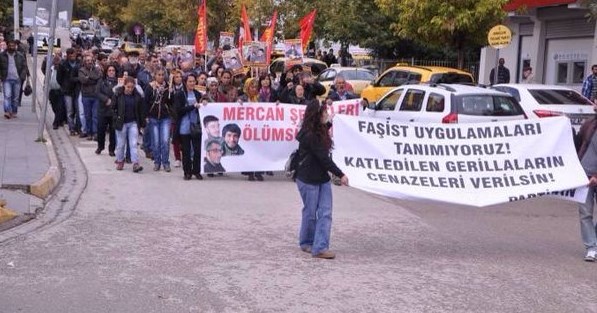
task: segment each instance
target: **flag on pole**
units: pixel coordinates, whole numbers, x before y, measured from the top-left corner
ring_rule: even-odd
[[[276,23],[277,19],[277,10],[274,10],[274,12],[269,24],[262,35],[260,41],[265,42],[267,48],[266,63],[269,64],[271,60],[270,61],[272,50],[273,40],[274,36]]]
[[[305,53],[308,48],[308,44],[311,38],[311,35],[315,19],[316,13],[316,9],[315,9],[310,12],[310,13],[306,15],[301,19],[299,23],[300,27],[300,37],[302,45],[304,51]]]
[[[194,44],[195,48],[195,53],[205,53],[207,48],[207,23],[206,0],[199,0],[198,11],[198,23],[196,31]]]
[[[244,42],[250,42],[252,41],[252,37],[249,23],[249,19],[244,5],[242,5],[241,14],[242,27],[241,28],[239,34],[238,47],[240,51],[242,51],[243,43]]]

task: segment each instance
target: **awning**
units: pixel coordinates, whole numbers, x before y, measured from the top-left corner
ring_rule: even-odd
[[[521,8],[533,8],[551,6],[571,4],[577,2],[577,0],[513,0],[504,6],[504,10],[508,12],[514,11]]]

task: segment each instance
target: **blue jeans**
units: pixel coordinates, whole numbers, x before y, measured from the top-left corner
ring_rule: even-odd
[[[138,127],[136,122],[131,122],[123,124],[122,130],[116,130],[117,143],[116,154],[116,160],[119,162],[124,162],[125,156],[125,147],[127,138],[128,136],[128,145],[130,148],[131,159],[132,163],[139,163],[139,160],[137,150],[138,131]]]
[[[81,133],[86,133],[87,129],[86,121],[85,119],[84,108],[81,94],[79,93],[76,99],[72,100],[76,101],[77,107],[77,112],[78,118],[81,128],[80,127]]]
[[[17,80],[8,79],[3,81],[4,103],[3,107],[5,113],[17,113],[18,109],[19,97],[21,85],[21,81],[17,79]]]
[[[580,225],[581,237],[586,249],[589,250],[593,249],[597,249],[597,226],[593,220],[594,205],[596,198],[596,187],[589,187],[586,202],[579,205]]]
[[[154,153],[153,142],[153,133],[152,126],[148,124],[143,134],[143,140],[142,147],[145,152],[150,151],[153,155]]]
[[[84,132],[90,135],[97,134],[98,117],[98,113],[99,99],[94,97],[82,97],[83,108],[84,112],[84,117],[85,121],[84,125],[86,126],[83,131]]]
[[[303,202],[302,217],[299,238],[299,245],[303,248],[311,246],[312,255],[316,255],[328,250],[332,223],[332,197],[331,182],[316,185],[308,184],[296,179],[297,186]]]
[[[71,131],[75,131],[76,129],[76,121],[75,112],[77,111],[75,106],[73,106],[73,97],[71,96],[64,95],[64,100],[66,111],[67,120],[70,132]]]
[[[151,143],[153,157],[155,165],[170,165],[169,158],[169,145],[171,118],[158,119],[150,118],[147,133],[151,133],[152,145]]]

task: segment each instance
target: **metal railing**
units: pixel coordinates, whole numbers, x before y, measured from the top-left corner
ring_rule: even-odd
[[[376,68],[378,72],[378,75],[382,73],[389,68],[401,63],[411,66],[440,66],[445,67],[458,68],[458,64],[457,60],[427,60],[411,58],[393,59],[374,59],[361,60],[357,63],[363,63],[361,64],[354,64],[357,66],[371,66]],[[462,69],[472,74],[475,79],[478,77],[480,61],[465,61]]]

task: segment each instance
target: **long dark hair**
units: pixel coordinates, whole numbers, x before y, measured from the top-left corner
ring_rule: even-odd
[[[326,123],[322,123],[321,119],[323,112],[327,112],[327,106],[325,102],[321,103],[317,100],[311,100],[307,105],[304,115],[302,126],[303,130],[312,134],[317,140],[323,144],[325,148],[329,150],[333,148],[333,143],[329,133],[328,125]]]

